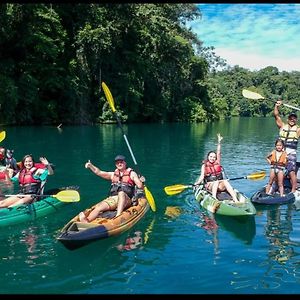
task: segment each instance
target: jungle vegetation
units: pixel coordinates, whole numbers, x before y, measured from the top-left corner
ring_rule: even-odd
[[[0,123],[21,125],[30,124],[94,124],[114,120],[101,88],[102,80],[108,85],[113,95],[119,116],[123,121],[134,122],[204,122],[237,116],[269,116],[272,112],[273,102],[244,99],[241,92],[243,88],[251,88],[271,99],[276,99],[280,96],[291,104],[296,104],[300,96],[300,72],[279,72],[276,67],[271,66],[254,72],[237,66],[229,67],[224,59],[215,55],[213,47],[203,47],[203,41],[187,26],[190,21],[201,18],[201,13],[195,4],[146,4],[130,3],[126,4],[42,3],[31,4],[5,3],[0,6]]]

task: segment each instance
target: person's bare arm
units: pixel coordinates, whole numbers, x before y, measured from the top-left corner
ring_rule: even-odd
[[[223,138],[220,134],[219,132],[217,135],[218,139],[217,150],[216,152],[217,156],[217,160],[219,163],[220,165],[221,161],[221,142]]]
[[[111,180],[113,175],[113,172],[108,172],[100,170],[99,168],[92,164],[90,160],[87,160],[89,161],[85,164],[85,168],[90,169],[94,174],[103,178],[107,180]]]
[[[272,155],[272,151],[271,153],[269,153],[266,157],[267,162],[270,164],[271,164],[271,160],[270,159]]]
[[[205,170],[205,166],[203,163],[201,167],[201,172],[199,177],[198,179],[194,184],[196,185],[201,184],[204,179]]]
[[[279,100],[275,103],[273,114],[275,119],[276,125],[277,123],[278,128],[282,128],[284,124],[280,116],[279,115],[279,108],[278,110],[279,106],[283,103],[281,102],[283,101]]]
[[[143,183],[138,176],[136,172],[132,171],[130,174],[130,176],[131,178],[139,189],[143,189],[144,188],[144,184]]]

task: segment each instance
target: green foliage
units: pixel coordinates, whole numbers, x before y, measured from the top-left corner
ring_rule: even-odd
[[[0,106],[0,116],[2,123],[21,124],[89,124],[97,122],[113,122],[114,118],[101,89],[101,81],[106,82],[111,89],[121,122],[206,122],[236,116],[264,116],[272,114],[273,106],[271,102],[244,99],[241,94],[242,89],[251,87],[268,98],[275,99],[282,97],[291,104],[296,106],[300,95],[300,72],[279,72],[277,68],[270,66],[259,71],[251,72],[238,66],[231,68],[227,66],[225,60],[215,54],[214,47],[203,47],[203,43],[186,24],[201,17],[201,13],[195,4],[185,3],[160,4],[150,3],[107,3],[103,4],[91,3],[62,4],[40,3],[33,4],[8,3],[0,5]],[[289,109],[283,108],[282,112],[287,113]]]

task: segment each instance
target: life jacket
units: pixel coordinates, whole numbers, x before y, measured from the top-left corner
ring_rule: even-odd
[[[296,151],[297,147],[298,141],[298,136],[297,131],[298,127],[299,126],[295,125],[291,127],[290,128],[288,124],[286,124],[280,129],[279,133],[279,137],[284,141],[284,144],[285,148],[295,149]]]
[[[277,161],[276,154],[276,150],[274,150],[271,152],[271,156],[269,157],[270,161],[271,167],[274,168],[284,169],[287,163],[287,153],[284,151],[282,151],[280,156],[278,160]]]
[[[20,193],[27,194],[37,194],[40,192],[41,184],[41,180],[39,179],[35,179],[33,176],[37,170],[37,168],[36,167],[32,167],[29,171],[25,168],[21,169],[20,174],[19,172],[19,177]]]
[[[207,182],[212,181],[219,180],[223,179],[223,177],[222,170],[223,172],[222,166],[218,163],[220,162],[216,161],[213,163],[209,162],[208,160],[204,160],[203,162],[205,166],[204,175],[204,180]]]
[[[117,195],[119,191],[123,191],[130,197],[128,198],[132,198],[134,194],[134,188],[135,184],[133,180],[130,177],[132,170],[131,168],[127,168],[124,172],[122,176],[121,173],[118,169],[115,170],[113,175],[111,188],[110,191],[110,195],[112,196]]]

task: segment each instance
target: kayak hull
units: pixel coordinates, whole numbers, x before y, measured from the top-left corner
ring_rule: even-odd
[[[236,189],[235,190],[237,197],[240,202],[236,203],[233,202],[229,194],[225,192],[218,194],[218,199],[213,197],[211,193],[207,191],[200,185],[194,189],[195,198],[199,203],[202,207],[211,212],[216,214],[230,216],[247,216],[256,214],[256,210],[254,206],[251,202],[250,199]]]
[[[68,250],[74,250],[94,241],[118,235],[128,230],[136,224],[146,213],[149,209],[149,205],[146,198],[143,197],[138,199],[137,205],[132,206],[122,212],[120,216],[115,217],[117,211],[108,211],[100,214],[96,219],[89,223],[80,222],[78,215],[77,215],[66,224],[61,230],[56,239],[64,245]],[[95,205],[84,211],[85,215],[88,215]]]
[[[29,204],[24,204],[8,208],[4,208],[0,209],[0,227],[4,227],[21,223],[28,221],[32,221],[58,211],[62,207],[68,203],[60,201],[53,197],[41,197],[40,200]],[[67,189],[71,189],[69,188],[58,188],[50,190],[44,192],[45,195],[53,194],[53,195],[61,191]]]
[[[273,204],[286,204],[293,203],[295,200],[295,193],[290,192],[290,189],[286,189],[285,192],[285,196],[281,197],[279,193],[275,193],[271,195],[266,194],[265,191],[265,186],[251,196],[251,201],[256,204],[272,205]]]

